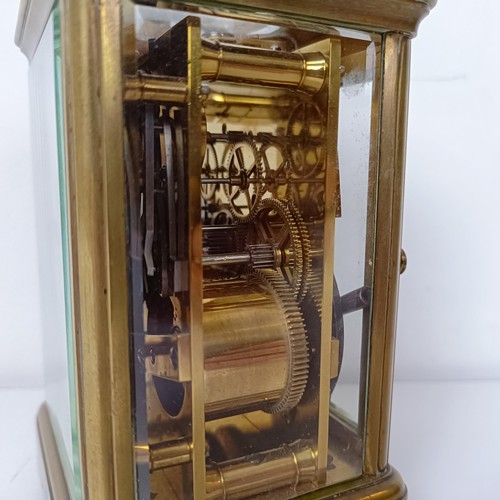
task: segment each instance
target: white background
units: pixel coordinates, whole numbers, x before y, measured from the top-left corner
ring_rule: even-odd
[[[473,3],[463,0],[442,0],[424,22],[412,47],[412,70],[403,246],[408,256],[408,268],[401,280],[391,454],[391,461],[402,473],[411,491],[410,498],[420,500],[496,497],[500,488],[500,436],[496,415],[500,412],[500,338],[499,301],[500,177],[500,59],[497,46],[500,3],[490,0]],[[20,497],[41,498],[34,451],[34,410],[43,398],[42,381],[40,314],[33,201],[34,185],[31,177],[27,72],[28,62],[13,43],[19,0],[3,0],[0,21],[0,265],[0,443],[0,500]]]

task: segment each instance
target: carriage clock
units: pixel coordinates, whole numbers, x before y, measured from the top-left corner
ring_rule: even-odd
[[[398,282],[406,261],[400,247],[410,40],[435,0],[288,0],[141,0],[22,1],[16,39],[29,59],[35,192],[38,222],[42,314],[47,398],[37,418],[49,493],[55,499],[313,499],[406,499],[406,488],[397,472],[387,464]]]

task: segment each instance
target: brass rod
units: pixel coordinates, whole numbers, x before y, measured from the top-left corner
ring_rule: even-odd
[[[203,258],[203,266],[210,266],[224,264],[242,264],[251,262],[251,256],[249,252],[236,252],[238,253],[226,254],[217,254],[205,256]]]
[[[202,231],[205,232],[221,231],[224,232],[230,230],[234,230],[238,229],[238,225],[213,225],[209,226],[202,226]]]

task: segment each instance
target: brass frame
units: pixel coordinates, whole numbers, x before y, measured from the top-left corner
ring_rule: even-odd
[[[121,25],[121,0],[104,0],[100,2],[61,0],[61,16],[66,142],[70,220],[76,359],[82,474],[85,498],[109,498],[132,499],[135,495],[128,336],[128,308],[125,243],[123,140]],[[310,493],[305,497],[313,499],[338,497],[352,499],[377,492],[377,498],[406,498],[406,489],[400,477],[387,463],[399,273],[404,172],[410,36],[414,36],[420,21],[435,4],[435,0],[340,0],[328,2],[313,0],[306,4],[300,0],[227,0],[219,5],[226,12],[260,10],[287,16],[311,18],[310,12],[316,12],[340,25],[367,28],[384,32],[382,81],[380,90],[379,149],[376,214],[377,232],[375,241],[373,311],[367,378],[367,408],[364,477]],[[29,59],[33,56],[54,0],[34,2],[24,0],[21,4],[16,40]],[[49,477],[53,474],[47,462],[55,460],[50,426],[43,407],[39,415],[39,430]],[[198,347],[192,354],[194,361],[201,355]],[[189,9],[194,3],[180,2]],[[199,228],[190,228],[196,235]]]
[[[123,151],[123,133],[120,1],[116,0],[103,1],[98,7],[94,2],[79,2],[61,0],[61,18],[66,155],[67,161],[71,248],[76,357],[81,464],[84,498],[134,498],[134,474],[128,334],[128,308],[125,221],[125,187]]]
[[[379,165],[376,210],[376,223],[374,261],[374,281],[370,349],[368,362],[366,435],[364,473],[371,475],[376,474],[387,467],[395,340],[398,291],[400,270],[402,209],[403,203],[405,156],[409,74],[409,38],[399,34],[389,34],[385,36],[382,58],[383,66],[379,131],[380,136]]]

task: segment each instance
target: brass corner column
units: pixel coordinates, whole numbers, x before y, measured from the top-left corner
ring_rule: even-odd
[[[372,476],[386,469],[388,462],[389,435],[396,328],[397,306],[400,269],[405,157],[406,149],[406,132],[409,78],[409,49],[410,41],[407,36],[389,33],[385,35],[383,46],[383,70],[380,103],[380,123],[379,170],[377,182],[376,223],[379,229],[375,237],[374,248],[374,281],[370,345],[368,356],[367,401],[367,410],[364,471]]]
[[[131,394],[129,363],[127,278],[126,273],[125,202],[125,187],[123,151],[123,128],[120,1],[90,2],[76,2],[65,0],[60,5],[62,40],[64,106],[69,209],[70,221],[74,316],[75,320],[77,399],[79,413],[83,494],[87,499],[134,498],[134,471],[132,447]]]

